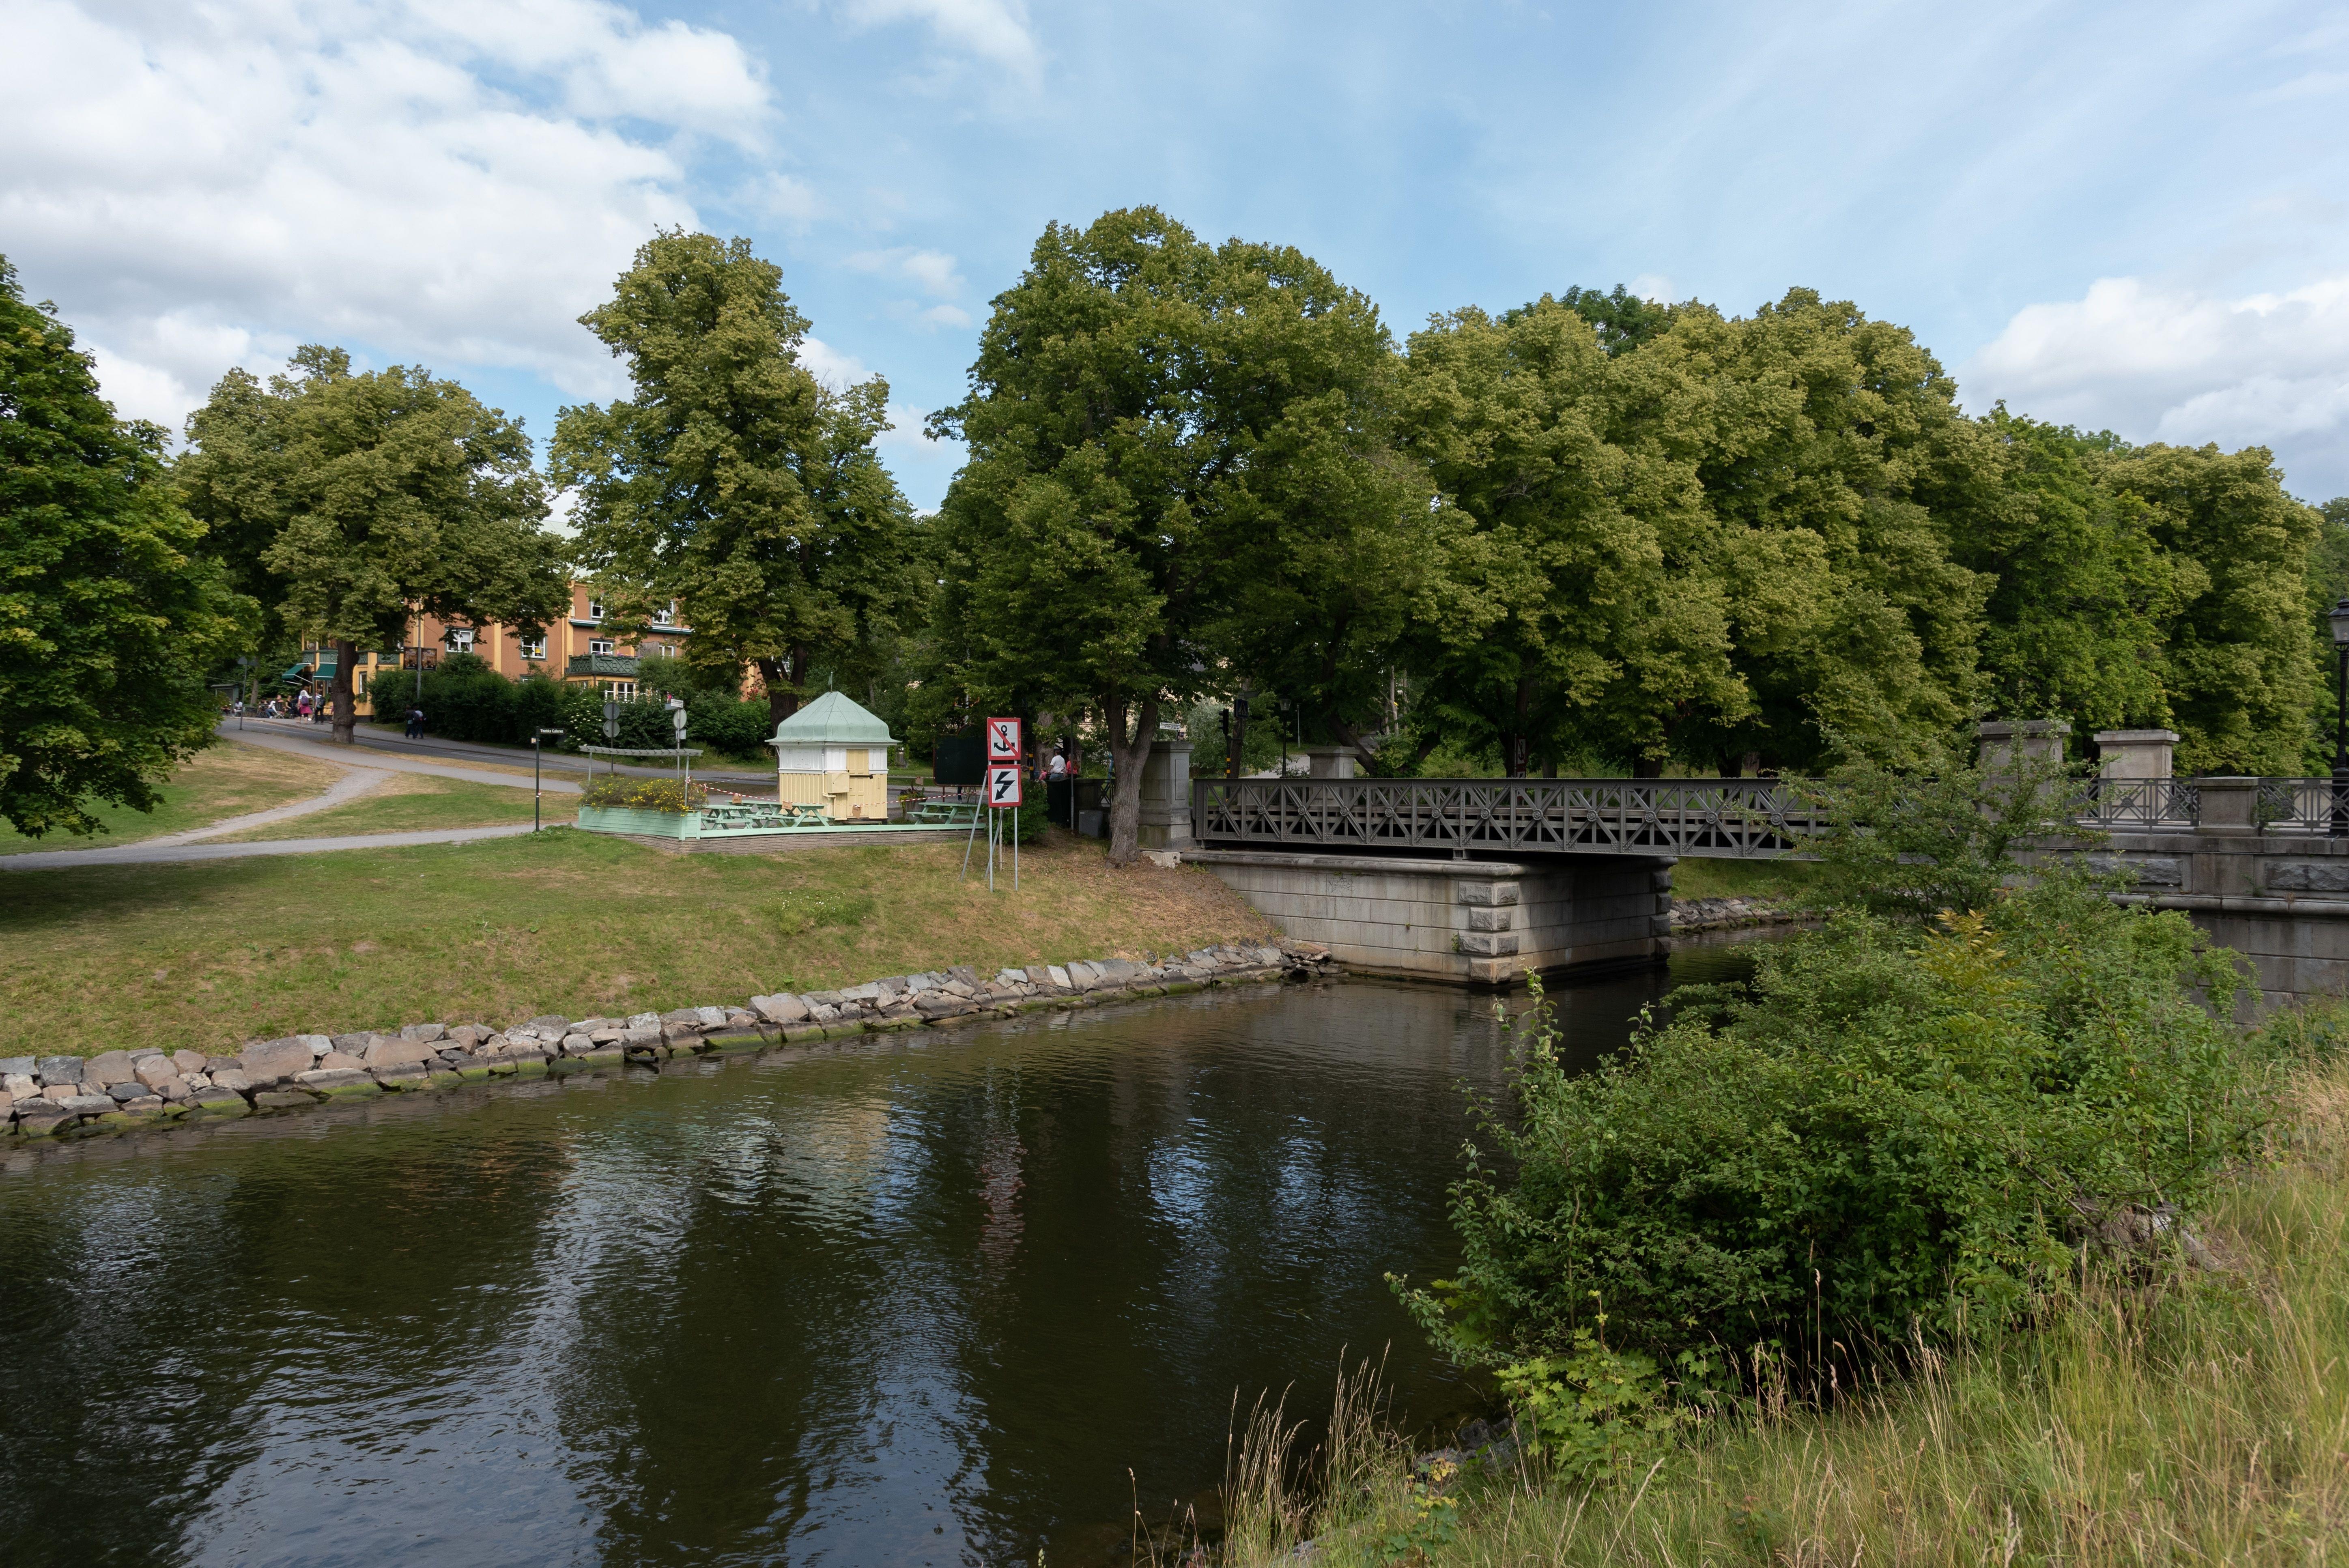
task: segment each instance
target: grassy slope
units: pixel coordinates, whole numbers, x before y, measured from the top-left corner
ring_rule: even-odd
[[[2340,1560],[2349,1538],[2349,1068],[2306,1072],[2292,1099],[2297,1132],[2275,1167],[2244,1172],[2219,1207],[2209,1232],[2234,1274],[2095,1291],[2087,1306],[1985,1355],[1934,1364],[1922,1376],[1850,1400],[1834,1415],[1748,1413],[1667,1460],[1642,1486],[1583,1497],[1563,1489],[1508,1486],[1471,1504],[1461,1536],[1413,1560],[1444,1565],[1793,1563],[1979,1564],[2313,1563]],[[1393,1562],[1378,1539],[1406,1528],[1413,1509],[1392,1456],[1375,1487],[1377,1516],[1326,1536],[1317,1564]],[[1271,1563],[1277,1553],[1241,1553],[1240,1561]]]
[[[40,839],[26,838],[0,821],[0,855],[37,851],[66,850],[127,843],[201,827],[227,818],[291,803],[320,793],[342,775],[339,770],[302,758],[225,741],[201,753],[161,789],[162,804],[151,814],[103,805],[94,812],[109,830],[88,840],[56,834]]]
[[[530,821],[533,797],[530,789],[409,774],[395,774],[385,786],[361,799],[326,810],[221,837],[222,843],[457,828]],[[579,797],[568,793],[545,796],[543,820],[550,824],[566,824],[574,820]]]
[[[1810,890],[1820,872],[1815,862],[1788,861],[1689,858],[1679,860],[1673,867],[1672,892],[1676,901],[1728,896],[1753,898],[1798,898]]]
[[[295,1031],[375,1028],[424,1019],[509,1021],[543,1011],[579,1015],[729,1002],[775,990],[817,988],[962,962],[982,966],[1188,948],[1216,940],[1270,936],[1268,924],[1202,871],[1110,870],[1097,846],[1066,838],[1025,851],[1022,892],[988,894],[982,880],[957,882],[961,846],[937,843],[809,850],[770,855],[678,855],[566,830],[481,843],[160,866],[98,867],[16,874],[0,913],[0,1055],[151,1043],[211,1048]]]

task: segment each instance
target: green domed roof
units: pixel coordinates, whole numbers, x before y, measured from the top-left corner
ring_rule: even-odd
[[[765,743],[773,746],[895,746],[885,722],[838,691],[828,691],[779,723],[774,735]]]

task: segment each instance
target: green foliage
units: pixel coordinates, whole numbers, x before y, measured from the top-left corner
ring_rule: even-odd
[[[1911,773],[1859,762],[1838,769],[1820,783],[1799,789],[1827,814],[1831,826],[1805,846],[1819,858],[1816,896],[1826,904],[1857,908],[1893,920],[1922,924],[1947,912],[1992,908],[2002,882],[2016,871],[2015,851],[2029,846],[2083,849],[2096,840],[2073,821],[2067,805],[2077,797],[2074,780],[2061,766],[2023,761],[1985,769],[1940,753],[1936,766]]]
[[[1440,317],[1413,339],[1402,397],[1403,434],[1444,498],[1435,538],[1441,569],[1416,605],[1409,647],[1419,745],[1494,746],[1516,771],[1586,748],[1657,770],[1671,758],[1706,767],[1758,752],[1765,763],[1806,770],[1835,756],[1910,760],[1970,716],[1976,681],[1973,637],[1984,582],[1950,559],[1945,540],[1990,448],[1954,404],[1954,386],[1907,331],[1800,289],[1742,321],[1691,304],[1604,349],[1578,301],[1543,299],[1495,320],[1473,308]]]
[[[698,809],[707,802],[708,789],[698,781],[688,788],[681,779],[605,773],[594,776],[585,787],[581,796],[582,805],[597,808],[683,814]]]
[[[2000,462],[1976,486],[1968,526],[1951,531],[1951,556],[1990,582],[1981,643],[1984,706],[1992,714],[2015,717],[2069,717],[2084,737],[2099,728],[2164,727],[2172,718],[2162,676],[2166,628],[2186,598],[2208,582],[2201,569],[2164,551],[2155,534],[2156,511],[2143,498],[2116,491],[2105,481],[2110,457],[2123,447],[2110,433],[2091,436],[2009,414],[2000,404],[1983,420]]]
[[[2225,1025],[2187,988],[2200,985],[2222,1015],[2238,984],[2232,968],[2180,914],[2116,907],[2087,881],[2054,874],[1927,934],[1856,911],[1764,954],[1751,996],[1686,996],[1669,1025],[1645,1026],[1627,1050],[1583,1077],[1562,1068],[1547,1005],[1536,1000],[1515,1076],[1516,1118],[1485,1118],[1497,1161],[1474,1149],[1453,1204],[1464,1257],[1457,1277],[1407,1295],[1415,1315],[1459,1360],[1495,1365],[1571,1352],[1603,1299],[1611,1345],[1660,1358],[1682,1350],[1769,1345],[1794,1357],[1995,1332],[2071,1288],[2087,1229],[2127,1205],[2197,1207],[2224,1164],[2248,1150],[2263,1114]]]
[[[354,375],[346,351],[306,345],[264,389],[247,371],[232,369],[186,424],[191,447],[174,469],[190,509],[211,524],[231,573],[293,632],[338,648],[336,736],[347,739],[348,686],[354,650],[402,646],[418,611],[457,624],[500,623],[529,636],[562,614],[570,596],[561,542],[544,530],[545,493],[521,423],[485,407],[461,386],[406,366]]]
[[[1424,490],[1409,466],[1387,461],[1385,433],[1392,372],[1390,341],[1373,306],[1298,251],[1235,241],[1212,248],[1156,210],[1111,211],[1085,229],[1048,225],[1019,282],[997,297],[963,403],[933,417],[933,432],[967,440],[970,452],[938,519],[939,613],[932,638],[934,681],[967,702],[1016,711],[1089,709],[1118,756],[1110,853],[1121,862],[1136,853],[1140,772],[1162,710],[1251,676],[1351,718],[1381,685],[1378,661],[1396,631],[1427,518]]]
[[[798,359],[809,324],[781,290],[781,269],[753,255],[748,242],[681,232],[662,232],[640,248],[612,298],[580,319],[630,367],[632,397],[562,410],[550,460],[555,483],[578,490],[578,547],[612,610],[606,624],[624,639],[643,634],[653,609],[674,598],[694,632],[684,656],[705,670],[732,674],[755,664],[767,686],[772,723],[794,711],[820,662],[836,676],[889,658],[900,617],[919,618],[928,579],[918,567],[911,510],[873,447],[889,428],[886,383],[878,377],[837,392],[823,385]]]
[[[1543,1458],[1556,1475],[1573,1484],[1599,1484],[1628,1479],[1647,1469],[1692,1418],[1688,1405],[1671,1402],[1664,1377],[1652,1356],[1609,1349],[1599,1336],[1606,1322],[1604,1311],[1593,1310],[1593,1326],[1572,1328],[1566,1350],[1504,1364],[1496,1369],[1496,1380],[1517,1420],[1517,1431]],[[1701,1378],[1711,1372],[1710,1359],[1690,1350],[1680,1353],[1684,1373]]]
[[[93,801],[151,811],[169,769],[209,742],[218,706],[202,684],[205,665],[233,648],[241,605],[226,590],[217,567],[203,558],[203,531],[179,504],[164,475],[160,429],[119,421],[99,394],[91,362],[51,307],[26,305],[12,266],[0,257],[0,815],[23,834],[99,831]]]

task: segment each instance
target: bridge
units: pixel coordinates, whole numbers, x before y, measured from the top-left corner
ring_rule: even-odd
[[[1226,882],[1291,935],[1322,942],[1357,969],[1469,984],[1508,985],[1530,971],[1572,972],[1657,962],[1670,951],[1671,866],[1680,859],[1802,856],[1806,840],[1827,825],[1803,782],[1765,779],[1399,779],[1356,778],[1186,779],[1185,755],[1156,772],[1164,841]],[[2330,779],[2170,778],[2168,732],[2106,732],[2098,736],[2105,772],[2082,783],[2073,815],[2106,836],[2091,859],[2135,876],[2137,901],[2185,912],[2221,943],[2247,955],[2265,998],[2349,992],[2349,834],[2336,835]],[[1982,726],[1984,745],[2060,761],[2064,725],[2029,722]],[[1188,812],[1174,805],[1186,783]]]

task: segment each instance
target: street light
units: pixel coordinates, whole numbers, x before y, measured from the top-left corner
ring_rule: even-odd
[[[539,799],[541,787],[540,768],[541,740],[547,737],[559,737],[566,733],[563,728],[539,728],[534,730],[533,737],[533,833],[540,831],[540,812]]]
[[[2337,667],[2335,752],[2333,765],[2330,836],[2349,837],[2349,596],[2339,601],[2327,616],[2336,652]]]

